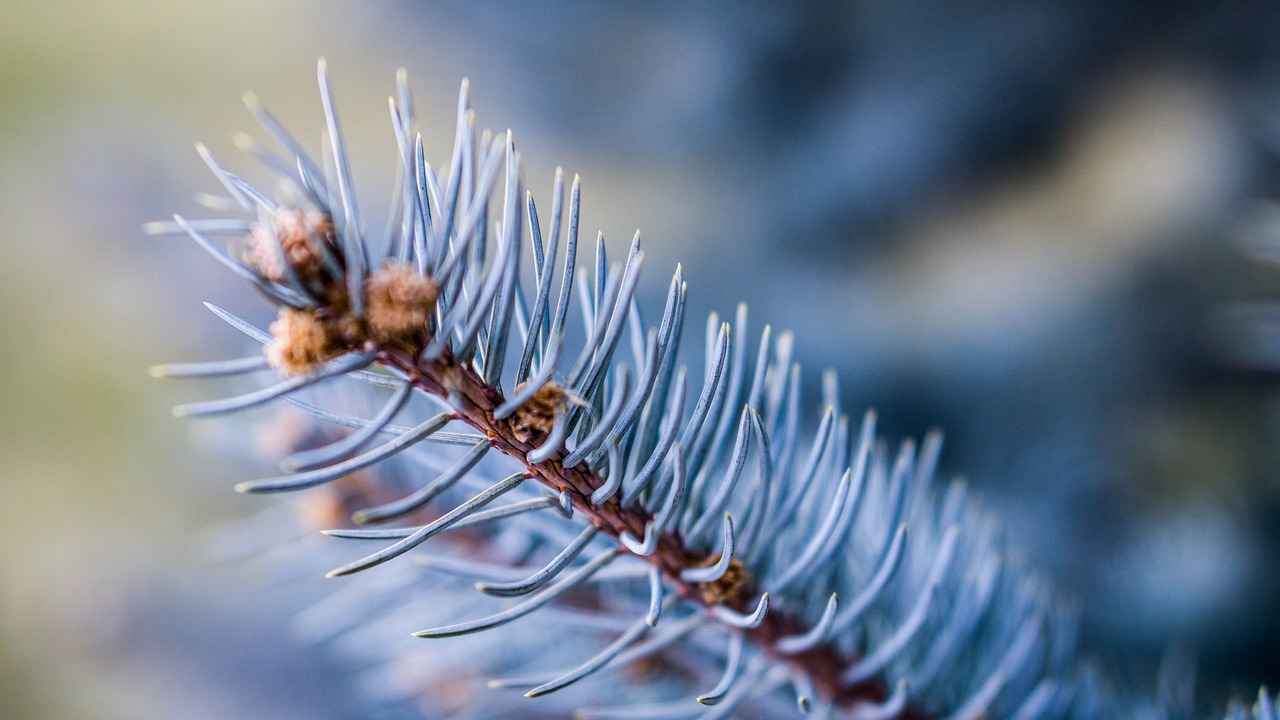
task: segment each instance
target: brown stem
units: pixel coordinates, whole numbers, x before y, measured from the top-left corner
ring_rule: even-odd
[[[558,493],[567,491],[575,511],[584,516],[600,531],[617,540],[624,531],[641,538],[652,515],[640,505],[623,507],[618,493],[599,505],[590,502],[591,493],[605,481],[585,464],[565,468],[563,461],[566,454],[562,448],[544,462],[532,463],[527,458],[534,445],[517,439],[508,422],[494,418],[494,410],[505,400],[499,390],[486,384],[471,368],[454,363],[447,355],[432,361],[422,360],[415,352],[385,347],[378,356],[381,362],[406,374],[417,388],[443,398],[454,397],[460,419],[487,437],[494,448],[525,466],[532,477]],[[744,637],[772,658],[806,674],[812,681],[816,692],[844,707],[860,702],[884,703],[891,688],[878,676],[849,686],[841,681],[841,673],[858,659],[844,655],[830,642],[798,654],[784,656],[775,649],[779,639],[805,632],[810,626],[796,617],[771,609],[759,626],[744,631]],[[688,568],[706,566],[716,559],[708,554],[687,549],[677,531],[669,531],[660,536],[655,553],[643,559],[660,569],[668,586],[673,587],[681,597],[711,610],[707,585],[681,580],[681,572]],[[761,591],[749,577],[715,597],[718,602],[740,612],[753,607]],[[895,720],[930,720],[934,715],[910,704]]]

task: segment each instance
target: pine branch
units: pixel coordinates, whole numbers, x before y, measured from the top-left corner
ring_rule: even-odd
[[[688,648],[724,668],[716,685],[682,710],[639,705],[646,716],[721,717],[788,685],[801,712],[853,718],[1089,718],[1125,716],[1125,710],[1078,660],[1069,612],[1008,561],[997,526],[959,483],[933,489],[940,438],[904,442],[893,455],[869,412],[856,430],[841,409],[835,376],[826,375],[817,432],[802,440],[799,365],[791,361],[793,339],[765,330],[751,355],[745,306],[727,323],[709,318],[703,382],[694,388],[680,359],[686,287],[677,267],[657,326],[645,325],[635,293],[643,260],[638,232],[624,261],[610,265],[602,238],[596,242],[594,278],[578,268],[580,185],[575,176],[566,197],[564,175],[557,169],[546,236],[510,134],[476,134],[465,81],[460,94],[456,144],[444,176],[426,162],[404,73],[389,106],[401,158],[385,244],[373,243],[359,209],[323,60],[319,75],[329,139],[325,162],[313,161],[252,96],[248,106],[285,152],[251,148],[278,175],[279,193],[265,193],[224,169],[205,149],[200,151],[242,217],[152,224],[150,231],[186,233],[281,309],[266,333],[217,308],[215,313],[264,344],[264,356],[156,369],[158,376],[214,377],[274,368],[284,376],[277,384],[233,398],[184,406],[179,415],[220,415],[283,399],[355,432],[334,444],[289,456],[285,475],[240,484],[242,492],[274,492],[315,488],[416,453],[446,458],[439,441],[467,448],[449,467],[397,497],[351,508],[359,525],[409,521],[399,527],[340,529],[330,535],[392,543],[329,574],[342,577],[379,566],[459,528],[515,527],[546,543],[573,537],[544,567],[526,578],[486,580],[479,589],[500,597],[528,597],[493,616],[418,632],[420,637],[444,637],[497,628],[570,598],[614,567],[633,568],[647,581],[641,595],[597,596],[591,602],[638,615],[613,643],[574,669],[498,682],[545,696],[604,669],[673,651],[691,629],[714,629],[727,639],[720,649]],[[342,379],[393,389],[381,411],[368,422],[306,402],[298,393]],[[433,397],[447,409],[404,427],[391,423],[420,397]],[[587,335],[574,358],[565,355],[574,292]],[[461,500],[458,489],[485,473],[502,479]],[[216,233],[240,237],[229,248],[210,238]],[[443,513],[428,510],[442,499],[458,503]],[[616,717],[623,710],[596,709],[585,716]],[[568,517],[536,520],[546,508]]]

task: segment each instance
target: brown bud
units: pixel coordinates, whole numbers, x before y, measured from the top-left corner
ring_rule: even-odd
[[[563,387],[553,381],[548,381],[528,400],[515,411],[508,421],[515,437],[523,443],[533,444],[543,439],[550,433],[557,411],[562,412],[568,406],[569,398]]]
[[[434,311],[439,292],[439,286],[433,279],[420,275],[408,266],[389,264],[369,276],[365,283],[367,323],[371,337],[381,343],[414,346],[419,344]]]
[[[333,314],[325,311],[301,310],[282,307],[276,321],[269,327],[273,338],[265,350],[269,364],[287,374],[294,375],[307,372],[324,363],[361,345],[365,337],[358,323],[348,316]]]
[[[246,262],[272,281],[282,281],[285,275],[284,268],[281,263],[281,256],[304,282],[320,280],[324,271],[323,259],[318,248],[319,243],[333,244],[334,227],[330,218],[321,213],[299,209],[282,209],[266,224],[260,223],[254,226],[244,243],[244,255]]]
[[[714,581],[706,583],[701,583],[697,586],[704,602],[709,606],[740,600],[743,590],[749,583],[751,578],[742,561],[735,557],[730,559],[729,566],[722,577]],[[705,560],[699,567],[710,567],[720,560],[720,554],[716,553]]]

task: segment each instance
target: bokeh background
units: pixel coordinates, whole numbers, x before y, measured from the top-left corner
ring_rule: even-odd
[[[890,436],[946,429],[945,474],[967,476],[1002,517],[1012,546],[1080,606],[1086,646],[1119,675],[1146,684],[1167,647],[1193,649],[1207,705],[1280,678],[1280,358],[1270,302],[1280,301],[1280,268],[1257,261],[1278,247],[1266,200],[1280,197],[1280,6],[1273,2],[919,2],[622,4],[239,0],[210,4],[153,0],[0,0],[0,718],[365,718],[344,658],[290,641],[289,623],[302,589],[210,550],[217,526],[262,507],[229,487],[264,466],[240,430],[172,419],[170,405],[219,393],[220,387],[150,381],[145,368],[157,362],[231,356],[244,343],[199,305],[209,299],[262,322],[271,313],[188,241],[142,236],[142,222],[198,210],[192,194],[218,189],[191,147],[199,139],[234,168],[253,176],[230,137],[253,126],[239,98],[250,87],[312,148],[323,128],[314,79],[316,57],[328,56],[366,207],[385,209],[395,154],[385,103],[399,65],[410,71],[431,159],[445,157],[459,79],[470,76],[480,125],[514,129],[532,190],[546,197],[556,164],[584,176],[584,222],[618,248],[642,227],[651,270],[641,287],[651,299],[664,289],[665,268],[684,262],[694,318],[750,301],[754,320],[794,331],[810,389],[825,366],[839,368],[846,402],[878,408]]]

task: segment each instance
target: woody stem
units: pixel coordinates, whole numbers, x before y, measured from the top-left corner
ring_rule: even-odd
[[[487,384],[469,367],[455,363],[447,354],[430,362],[406,350],[385,348],[379,353],[379,361],[407,375],[416,388],[442,398],[452,398],[459,418],[486,437],[495,449],[523,465],[531,477],[557,493],[568,493],[573,509],[606,535],[617,541],[623,532],[641,538],[653,515],[637,503],[623,507],[619,492],[598,505],[591,502],[590,496],[605,480],[584,463],[570,468],[563,465],[566,453],[562,447],[542,462],[531,462],[528,457],[534,446],[517,438],[508,421],[495,418],[494,411],[505,400],[498,389]],[[807,623],[782,611],[771,610],[758,626],[742,631],[746,639],[772,658],[808,676],[818,694],[843,706],[864,702],[881,703],[889,697],[889,688],[882,678],[876,677],[850,685],[841,681],[842,672],[857,661],[828,642],[798,654],[784,655],[777,651],[777,642],[785,637],[801,634],[810,629]],[[703,607],[708,613],[715,602],[740,612],[752,607],[762,591],[750,577],[730,588],[728,594],[709,599],[706,585],[681,579],[682,570],[710,565],[710,554],[687,548],[676,530],[664,532],[658,539],[656,551],[640,558],[661,570],[666,585],[674,589],[680,597]],[[929,720],[933,715],[910,705],[891,720]]]

